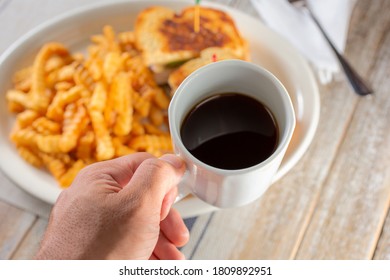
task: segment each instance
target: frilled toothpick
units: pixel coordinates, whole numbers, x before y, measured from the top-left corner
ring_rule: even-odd
[[[195,4],[194,17],[194,30],[197,34],[199,32],[200,28],[200,0],[195,0]]]

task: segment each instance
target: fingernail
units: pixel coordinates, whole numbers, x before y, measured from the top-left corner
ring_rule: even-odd
[[[165,161],[172,165],[174,167],[178,169],[179,169],[183,166],[184,162],[180,157],[171,154],[167,154],[160,157],[160,159]]]

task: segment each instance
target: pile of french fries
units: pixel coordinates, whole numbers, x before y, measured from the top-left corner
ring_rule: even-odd
[[[9,110],[16,114],[16,121],[10,136],[21,157],[34,166],[40,168],[46,168],[56,179],[61,187],[69,186],[79,171],[85,166],[94,162],[106,160],[144,150],[156,156],[172,151],[166,112],[169,104],[169,98],[155,82],[152,74],[143,62],[142,57],[135,47],[133,32],[116,33],[111,26],[104,26],[102,34],[93,36],[85,56],[78,53],[73,54],[63,45],[55,42],[44,45],[36,56],[32,66],[23,69],[15,73],[13,80],[14,88],[6,93]]]

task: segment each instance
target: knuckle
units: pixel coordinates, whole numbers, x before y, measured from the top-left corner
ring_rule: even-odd
[[[80,170],[76,178],[80,180],[89,182],[90,181],[96,180],[100,178],[106,173],[107,169],[106,165],[102,162],[98,162],[87,166]]]
[[[167,173],[171,171],[172,169],[171,165],[168,163],[162,160],[156,159],[158,158],[154,158],[152,159],[148,159],[144,161],[144,164],[147,169],[153,174],[159,176],[157,175],[162,175]]]
[[[144,161],[143,164],[143,170],[145,183],[146,181],[149,186],[159,186],[161,187],[170,184],[169,181],[171,183],[174,172],[172,166],[168,163],[162,160],[160,160],[155,158],[153,159],[149,159]]]

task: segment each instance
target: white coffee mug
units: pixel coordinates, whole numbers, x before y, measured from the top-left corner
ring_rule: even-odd
[[[295,116],[291,100],[285,88],[275,76],[263,68],[255,64],[239,60],[225,60],[207,65],[195,71],[184,80],[175,93],[172,99],[168,110],[171,135],[175,153],[186,162],[187,170],[179,187],[179,199],[190,192],[205,202],[217,207],[224,208],[241,206],[249,203],[260,197],[268,188],[271,184],[272,180],[278,169],[291,139],[295,125]],[[213,167],[199,160],[190,153],[183,143],[180,133],[181,126],[185,118],[192,108],[205,99],[214,95],[233,92],[247,95],[261,102],[274,114],[279,131],[279,139],[275,151],[265,160],[253,166],[244,169],[228,170]]]

